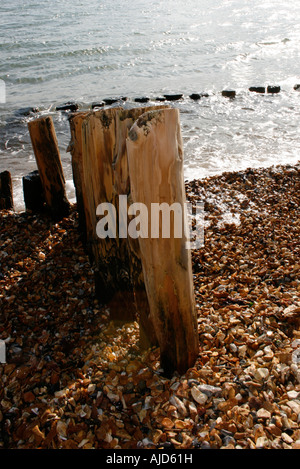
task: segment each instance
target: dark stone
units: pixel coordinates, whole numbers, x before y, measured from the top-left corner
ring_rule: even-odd
[[[13,210],[13,197],[12,186],[11,175],[9,171],[5,171],[0,173],[0,210],[6,209],[7,210]]]
[[[191,98],[189,99],[195,100],[199,100],[201,99],[201,95],[196,93],[191,94],[189,97]]]
[[[164,97],[169,101],[174,101],[179,100],[184,96],[181,94],[165,94]]]
[[[106,98],[102,101],[104,101],[106,105],[111,105],[119,101],[119,99],[117,98]]]
[[[222,96],[231,98],[235,98],[236,94],[236,91],[232,90],[223,90],[222,92]]]
[[[295,86],[294,84],[294,90],[300,91],[300,84],[296,84]]]
[[[74,111],[78,110],[78,105],[75,103],[69,102],[62,105],[56,107],[56,110],[59,111],[69,111],[76,112]]]
[[[23,186],[23,191],[25,206],[26,210],[29,210],[33,212],[40,212],[44,209],[45,201],[42,185],[38,169],[31,172],[27,175],[22,178]]]
[[[265,87],[250,87],[249,90],[250,92],[265,93]]]
[[[134,101],[137,102],[141,103],[145,103],[149,102],[149,98],[147,97],[138,97],[137,99],[136,97]]]
[[[279,93],[281,89],[280,86],[268,86],[267,89],[267,93],[272,93],[270,94]]]
[[[105,104],[102,100],[102,102],[96,102],[92,103],[91,107],[93,108],[91,109],[98,108],[105,106]]]
[[[154,99],[157,101],[162,102],[166,101],[166,98],[164,97],[158,97]]]
[[[204,97],[209,97],[209,94],[205,92],[201,92],[203,93],[194,93],[190,95],[189,94],[190,99],[194,100],[198,100]]]

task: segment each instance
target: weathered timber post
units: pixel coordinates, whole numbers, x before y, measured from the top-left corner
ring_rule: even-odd
[[[116,113],[116,149],[113,164],[115,175],[115,185],[116,189],[119,194],[130,194],[130,182],[127,153],[126,142],[130,129],[136,120],[143,114],[148,111],[168,108],[168,105],[158,105],[156,106],[138,107],[130,109],[118,109]]]
[[[199,352],[199,342],[195,309],[192,271],[190,251],[186,247],[186,232],[184,228],[184,215],[185,191],[183,173],[183,159],[182,142],[179,119],[179,111],[175,108],[155,111],[147,112],[140,117],[131,128],[127,142],[131,193],[133,201],[145,205],[151,222],[148,226],[148,236],[138,238],[146,289],[150,307],[150,316],[154,325],[160,348],[161,360],[161,365],[166,375],[170,375],[175,371],[183,373],[194,364]],[[175,237],[175,213],[170,225],[170,237],[163,237],[161,226],[159,237],[151,237],[151,230],[154,226],[152,218],[152,204],[161,204],[166,203],[170,208],[173,203],[177,203],[181,208],[181,215],[182,233],[181,237]],[[162,222],[167,221],[162,218]]]
[[[90,222],[86,221],[87,214],[86,210],[85,189],[83,185],[84,182],[83,177],[82,154],[82,124],[89,112],[78,112],[70,115],[69,119],[71,138],[67,151],[70,151],[74,186],[76,195],[79,226],[79,228],[84,246],[87,241],[87,226],[90,226]]]
[[[0,210],[6,209],[7,210],[14,210],[13,195],[12,184],[11,175],[9,171],[4,171],[0,173]]]
[[[158,344],[154,326],[150,317],[150,312],[149,303],[145,287],[144,279],[140,256],[139,245],[138,240],[128,237],[124,246],[128,251],[130,276],[132,282],[135,302],[138,316],[140,333],[140,346],[145,349]],[[130,129],[136,120],[144,113],[151,110],[167,108],[169,106],[155,106],[151,107],[140,107],[127,110],[119,110],[116,114],[116,152],[113,164],[115,177],[115,191],[120,195],[127,195],[127,210],[132,201],[130,191],[130,182],[126,141]]]
[[[140,327],[140,344],[143,349],[158,344],[153,325],[149,317],[149,305],[144,282],[139,250],[138,240],[120,237],[116,226],[115,239],[99,239],[96,230],[97,222],[96,209],[99,204],[110,203],[115,207],[116,218],[119,222],[119,195],[126,196],[125,211],[129,209],[130,187],[126,141],[130,128],[137,118],[147,110],[163,108],[168,106],[157,106],[155,107],[142,107],[126,110],[122,108],[78,113],[72,115],[69,120],[71,132],[71,139],[68,149],[71,153],[72,157],[73,178],[76,192],[78,210],[85,236],[86,247],[89,253],[91,262],[94,267],[97,296],[104,302],[108,302],[111,310],[111,315],[114,320],[133,320],[133,314],[137,314]],[[127,220],[123,220],[127,229]]]
[[[112,231],[109,236],[101,238],[97,229],[98,220],[97,215],[105,215],[105,208],[109,203],[116,216],[118,203],[117,196],[114,186],[114,175],[113,164],[116,138],[115,131],[115,116],[118,108],[90,112],[82,122],[82,174],[86,205],[85,209],[87,228],[87,241],[91,255],[90,256],[95,272],[96,292],[98,297],[109,306],[112,319],[125,321],[135,319],[135,312],[133,293],[129,270],[128,252],[120,242],[117,229],[117,218],[110,217],[109,224]],[[98,213],[98,206],[104,209],[102,213]]]
[[[43,211],[45,202],[44,194],[40,176],[38,170],[36,170],[31,172],[22,178],[23,188],[23,193],[25,205],[26,210],[30,210],[30,211],[38,213]]]
[[[29,122],[28,126],[32,144],[37,164],[44,192],[45,200],[52,216],[55,220],[59,220],[68,215],[70,210],[70,205],[67,199],[65,188],[65,182],[57,140],[54,126],[51,116],[36,119]]]

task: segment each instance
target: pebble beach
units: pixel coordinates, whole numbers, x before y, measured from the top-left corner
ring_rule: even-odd
[[[165,378],[159,362],[159,348],[140,351],[138,322],[115,324],[110,319],[109,310],[95,297],[93,273],[78,230],[78,215],[74,204],[69,217],[56,224],[46,215],[37,215],[27,212],[2,211],[0,217],[0,312],[0,338],[6,345],[6,363],[0,364],[0,448],[5,449],[239,449],[300,449],[300,343],[299,218],[300,164],[227,173],[186,183],[187,200],[204,202],[205,214],[205,245],[192,253],[192,258],[200,347],[196,364],[183,375],[174,374],[171,378]]]

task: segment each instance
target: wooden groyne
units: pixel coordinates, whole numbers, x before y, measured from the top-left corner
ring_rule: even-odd
[[[142,235],[137,238],[127,235],[130,220],[116,227],[115,222],[135,203],[142,203],[150,210],[151,203],[184,203],[183,165],[182,148],[178,111],[164,106],[125,110],[117,108],[75,114],[70,117],[71,139],[70,147],[76,193],[79,197],[81,228],[85,230],[84,237],[94,271],[97,294],[108,303],[113,319],[119,321],[129,320],[136,315],[140,326],[141,345],[145,347],[157,344],[160,346],[162,367],[168,375],[176,370],[182,372],[193,364],[198,353],[198,338],[194,305],[192,272],[189,252],[183,246],[186,239],[153,239]],[[113,231],[102,239],[97,230],[99,220],[97,216],[105,215],[103,207],[107,207],[105,220]],[[167,262],[163,261],[165,252],[169,253]],[[125,205],[122,210],[120,203]]]
[[[125,109],[118,107],[71,113],[69,117],[71,139],[68,149],[71,153],[73,177],[76,194],[80,233],[94,273],[96,295],[101,302],[109,307],[111,319],[119,323],[137,320],[140,328],[140,345],[143,349],[159,345],[161,365],[167,376],[176,371],[183,373],[195,363],[199,348],[190,251],[186,247],[185,192],[183,172],[183,154],[179,115],[179,111],[164,104],[153,106]],[[26,210],[37,212],[47,211],[56,222],[69,215],[70,205],[66,195],[65,182],[58,145],[52,118],[47,116],[32,120],[27,124],[38,169],[23,177],[23,188]],[[175,218],[171,223],[170,236],[163,236],[160,227],[153,240],[150,219],[143,225],[139,211],[140,203],[151,214],[151,205],[166,204],[171,207],[175,202],[183,209],[179,223],[182,227],[182,237],[175,237]],[[12,188],[9,174],[2,174],[0,198]]]
[[[167,374],[177,371],[182,372],[193,364],[198,354],[198,338],[195,315],[192,273],[189,252],[183,248],[185,238],[177,239],[173,237],[153,239],[141,234],[136,238],[128,235],[132,221],[137,224],[131,217],[137,213],[129,211],[136,204],[142,203],[149,210],[151,204],[174,203],[184,204],[182,147],[178,111],[167,104],[187,98],[181,93],[173,93],[152,99],[146,96],[135,98],[134,102],[144,104],[154,101],[164,103],[160,105],[124,109],[122,105],[128,98],[108,98],[92,104],[91,110],[80,112],[78,104],[71,102],[56,107],[57,111],[70,113],[69,118],[71,137],[69,148],[72,158],[72,167],[81,235],[93,269],[96,293],[101,302],[109,305],[111,317],[114,321],[131,321],[138,318],[140,329],[140,345],[145,348],[154,345],[160,346],[162,366]],[[51,116],[30,120],[28,127],[38,169],[23,177],[23,191],[26,210],[37,212],[47,211],[56,222],[69,215],[70,205],[66,195],[65,182],[54,126]],[[14,210],[11,176],[7,170],[0,174],[0,209]],[[262,94],[279,94],[282,88],[277,85],[249,87],[248,92]],[[114,236],[99,236],[97,229],[104,219],[113,228]],[[114,215],[118,221],[126,214],[125,233],[112,222]],[[189,94],[189,99],[196,101],[209,97],[206,92]],[[229,89],[220,92],[223,97],[235,99],[237,91]],[[102,207],[113,207],[111,213]],[[299,91],[300,85],[296,84],[294,90]],[[120,107],[105,108],[113,104]]]

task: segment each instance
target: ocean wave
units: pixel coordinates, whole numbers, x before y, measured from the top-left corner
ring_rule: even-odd
[[[17,55],[13,55],[6,58],[5,63],[0,64],[0,73],[7,69],[10,70],[20,69],[21,70],[39,66],[40,65],[46,72],[45,64],[49,60],[58,68],[64,64],[64,59],[82,58],[100,56],[113,52],[113,48],[106,46],[104,47],[97,47],[69,50],[56,50],[51,49],[44,52],[39,50],[38,52],[28,54],[21,57]]]

